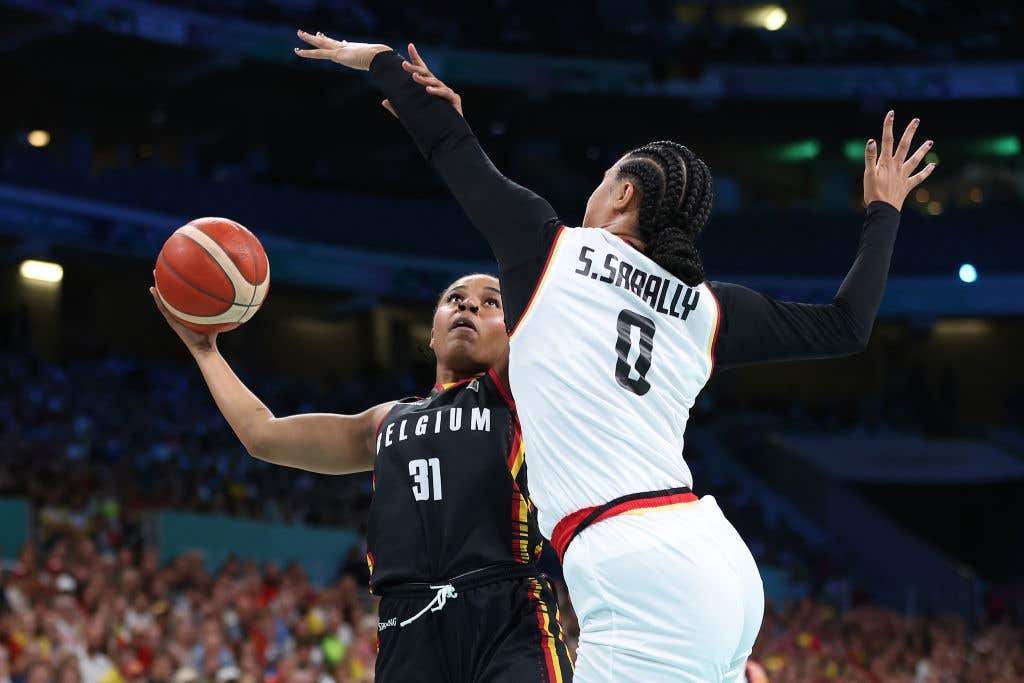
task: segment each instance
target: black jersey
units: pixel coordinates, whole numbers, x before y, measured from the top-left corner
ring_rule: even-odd
[[[540,555],[542,541],[527,486],[522,439],[513,400],[492,371],[477,378],[435,388],[427,399],[405,399],[392,408],[378,427],[374,473],[374,493],[368,524],[368,561],[373,592],[401,583],[443,581],[489,566],[533,563]]]

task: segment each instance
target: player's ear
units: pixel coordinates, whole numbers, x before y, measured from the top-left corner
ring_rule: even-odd
[[[432,326],[431,330],[430,339],[428,345],[428,346],[432,351],[434,348],[434,342],[435,330],[433,326]]]
[[[630,179],[625,178],[617,183],[613,190],[613,208],[618,212],[624,212],[630,209],[632,205],[636,200],[638,195],[635,185]]]

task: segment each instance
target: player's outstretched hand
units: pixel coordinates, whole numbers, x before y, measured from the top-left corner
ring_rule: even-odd
[[[170,326],[184,343],[192,355],[207,352],[217,352],[216,342],[217,333],[199,333],[183,325],[172,316],[160,299],[155,286],[151,286],[149,289],[158,309]]]
[[[464,116],[461,97],[452,89],[434,75],[420,55],[414,44],[409,42],[408,50],[411,61],[403,61],[402,67],[412,75],[414,80],[423,86],[429,94],[439,97],[449,102],[460,115]],[[388,99],[384,99],[381,104],[390,112],[397,117],[396,113]]]
[[[312,59],[329,60],[347,67],[358,70],[368,70],[375,54],[391,50],[389,46],[381,44],[371,44],[336,40],[318,32],[314,35],[298,29],[297,34],[300,39],[313,46],[314,49],[294,48],[295,53],[301,57]]]
[[[933,146],[933,141],[929,140],[922,144],[912,156],[907,157],[914,134],[919,126],[920,120],[916,118],[912,120],[905,130],[897,147],[893,150],[893,131],[894,111],[889,111],[884,120],[882,142],[880,154],[877,149],[875,140],[868,140],[865,150],[864,193],[863,197],[865,204],[875,201],[885,201],[900,210],[908,193],[927,178],[935,168],[935,163],[930,163],[914,175],[915,170]]]

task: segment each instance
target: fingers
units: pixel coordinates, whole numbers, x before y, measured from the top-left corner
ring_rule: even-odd
[[[905,174],[914,171],[921,162],[925,156],[931,149],[934,141],[928,140],[918,148],[918,150],[904,163],[903,168]]]
[[[329,60],[332,58],[333,50],[323,49],[308,49],[294,48],[295,54],[301,57],[315,59],[325,59]]]
[[[447,86],[435,76],[431,75],[424,75],[417,73],[413,73],[414,80],[427,87],[439,87],[443,88]]]
[[[422,67],[429,70],[425,62],[420,55],[418,51],[413,43],[409,43],[408,48],[409,55],[414,65]]]
[[[418,74],[429,77],[433,77],[433,75],[426,66],[419,66],[404,60],[402,66],[404,70],[414,75]]]
[[[881,157],[883,161],[891,157],[893,149],[893,125],[894,113],[891,109],[887,114],[883,124],[883,133],[882,140]]]
[[[155,286],[151,286],[149,290],[153,298],[160,313],[170,322],[171,322],[170,314],[164,305]]]
[[[905,160],[908,153],[910,145],[920,122],[919,118],[914,118],[908,125],[903,134],[895,153],[896,160],[901,163]]]
[[[388,99],[384,99],[380,104],[396,118],[398,118],[397,112],[395,110]]]
[[[319,32],[314,35],[299,29],[296,34],[300,39],[314,46],[322,48],[333,48],[342,47],[348,45],[347,41],[339,41],[329,37]]]
[[[922,171],[912,176],[908,180],[909,188],[912,189],[928,178],[935,168],[935,163],[929,163]]]
[[[867,142],[865,149],[865,169],[872,169],[875,167],[877,159],[877,146],[875,140],[872,139]]]

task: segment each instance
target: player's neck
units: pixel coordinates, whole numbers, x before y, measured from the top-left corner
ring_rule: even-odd
[[[435,380],[435,386],[445,386],[471,379],[479,376],[486,371],[476,372],[455,371],[449,368],[438,367],[436,371]]]
[[[611,219],[608,223],[598,227],[621,239],[640,251],[644,251],[643,246],[645,244],[634,216],[626,214],[620,214]]]

